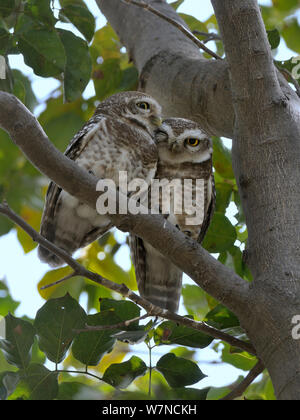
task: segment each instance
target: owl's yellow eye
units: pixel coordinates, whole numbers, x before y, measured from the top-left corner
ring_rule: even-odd
[[[197,147],[199,145],[200,141],[199,139],[193,138],[189,138],[185,140],[186,145],[193,147]]]
[[[137,107],[145,111],[149,111],[150,109],[150,104],[147,102],[139,102],[135,105],[137,105]]]

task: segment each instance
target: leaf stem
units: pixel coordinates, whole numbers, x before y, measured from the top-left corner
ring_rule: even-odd
[[[60,373],[68,373],[81,374],[85,375],[98,379],[100,381],[102,381],[102,378],[87,371],[87,366],[85,371],[70,370],[64,369],[55,369],[55,372]]]

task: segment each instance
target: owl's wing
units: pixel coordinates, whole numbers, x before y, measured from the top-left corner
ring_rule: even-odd
[[[202,224],[200,233],[198,237],[197,241],[201,244],[205,236],[209,226],[212,220],[215,208],[216,198],[216,194],[215,183],[213,173],[212,174],[210,178],[211,186],[211,188],[210,197],[208,197],[208,201],[209,203],[207,211],[206,211],[204,219]]]
[[[150,245],[141,239],[131,234],[129,240],[132,258],[135,270],[138,288],[140,295],[155,305],[173,312],[177,312],[181,294],[182,280],[183,272],[172,263],[165,257]]]
[[[86,142],[84,141],[88,133],[90,133],[93,128],[102,121],[106,119],[105,115],[99,114],[95,114],[90,120],[85,123],[79,132],[77,132],[70,142],[64,154],[70,158],[70,159],[75,160],[77,156],[81,153],[82,149],[86,146]]]
[[[57,238],[58,233],[57,228],[57,215],[62,205],[61,195],[62,189],[51,181],[48,188],[46,196],[46,200],[42,217],[40,232],[46,239],[64,249],[74,252],[72,243],[77,242],[76,248],[82,247],[94,241],[106,231],[112,227],[112,223],[108,228],[96,228],[85,221],[82,225],[82,232],[79,227],[75,225],[72,233],[69,228],[64,232],[60,232],[62,238]],[[91,118],[73,138],[64,154],[72,160],[76,160],[90,139],[88,134],[106,117],[98,114]],[[39,247],[39,256],[41,260],[46,262],[53,266],[58,266],[63,263],[59,258],[43,247]],[[66,216],[66,224],[71,223]],[[72,215],[73,219],[76,216]],[[81,233],[85,230],[84,234]]]

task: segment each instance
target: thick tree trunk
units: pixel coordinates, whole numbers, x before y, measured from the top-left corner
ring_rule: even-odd
[[[249,291],[248,303],[239,314],[241,322],[270,373],[277,397],[281,399],[300,399],[300,342],[292,339],[292,318],[300,312],[300,176],[299,172],[300,150],[300,103],[299,99],[275,68],[264,27],[256,0],[212,0],[224,42],[227,61],[203,60],[197,47],[174,27],[146,11],[123,3],[118,0],[96,0],[99,6],[120,37],[140,71],[142,88],[160,101],[168,115],[192,118],[200,123],[209,133],[233,138],[233,163],[248,227],[247,261],[254,278]],[[180,20],[172,8],[163,0],[146,0],[169,16]]]

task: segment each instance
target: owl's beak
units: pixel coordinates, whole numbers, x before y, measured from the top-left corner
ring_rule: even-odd
[[[179,146],[175,138],[169,138],[168,141],[168,145],[171,152],[176,152],[176,150],[178,147]]]
[[[160,127],[162,124],[162,119],[156,116],[152,116],[151,119],[152,124],[157,127]]]
[[[157,144],[166,142],[167,139],[168,141],[168,136],[167,132],[166,132],[161,128],[159,128],[155,130],[155,140]]]

